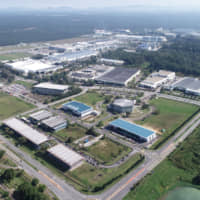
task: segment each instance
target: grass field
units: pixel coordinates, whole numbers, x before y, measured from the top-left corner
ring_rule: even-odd
[[[25,81],[18,80],[17,79],[14,83],[22,85],[27,88],[30,89],[32,88],[33,84],[33,83]]]
[[[162,197],[166,196],[167,192],[175,188],[183,186],[195,187],[200,188],[200,185],[192,185],[195,177],[199,175],[200,169],[200,127],[195,130],[191,136],[178,147],[174,153],[173,153],[156,168],[154,170],[151,174],[147,176],[135,187],[133,189],[123,200],[162,200]]]
[[[8,94],[0,93],[0,120],[2,120],[26,111],[30,109],[33,109],[34,107],[33,105],[25,102],[15,97],[7,95]]]
[[[0,54],[0,61],[7,60],[13,60],[27,57],[31,56],[31,54],[25,53],[10,53],[8,54]]]
[[[102,140],[101,140],[97,143],[88,148],[87,150],[94,158],[102,163],[104,163],[108,165],[114,163],[124,156],[128,154],[131,150],[131,149],[127,147],[113,141],[107,138],[106,138]]]
[[[104,96],[98,93],[94,92],[88,92],[84,94],[75,98],[74,99],[74,100],[79,101],[88,105],[93,106],[94,106],[99,102],[104,100]]]
[[[89,192],[98,192],[105,189],[117,181],[121,178],[137,165],[138,165],[141,160],[141,156],[140,154],[136,154],[132,157],[126,162],[118,167],[114,168],[106,169],[100,169],[96,168],[91,165],[87,164],[87,163],[78,168],[71,172],[69,172],[69,174],[87,187]]]
[[[62,130],[55,133],[54,132],[54,136],[55,136],[64,142],[69,138],[71,138],[72,141],[74,141],[80,138],[85,136],[86,130],[86,129],[77,125],[71,126],[73,125],[69,125],[68,127]]]
[[[155,107],[158,113],[157,114],[153,114],[149,117],[147,118],[143,121],[139,121],[138,123],[155,130],[160,133],[162,129],[165,129],[165,131],[156,143],[158,143],[163,140],[168,136],[177,128],[191,116],[199,109],[199,107],[194,105],[165,99],[161,98],[157,99],[153,99],[150,103],[151,105]]]

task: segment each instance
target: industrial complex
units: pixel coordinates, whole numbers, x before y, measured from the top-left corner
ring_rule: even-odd
[[[76,115],[80,117],[84,117],[91,114],[93,112],[94,112],[93,108],[82,103],[76,101],[73,101],[63,104],[62,109],[65,111],[69,111]]]
[[[41,83],[37,85],[36,84],[33,88],[33,91],[39,93],[39,94],[48,95],[61,95],[67,92],[68,92],[68,90],[69,86],[65,85],[53,84],[54,83],[43,82],[45,83]]]
[[[28,141],[29,141],[35,146],[38,148],[40,145],[47,141],[48,141],[48,137],[34,129],[18,119],[14,118],[10,118],[12,119],[5,120],[4,123],[5,125],[14,131],[21,136],[25,137]]]
[[[121,134],[134,139],[141,142],[147,141],[145,142],[150,142],[156,138],[156,132],[145,128],[143,127],[129,122],[121,119],[117,119],[109,123],[108,127],[113,130]]]
[[[131,68],[116,67],[116,68],[112,70],[104,75],[96,79],[97,83],[100,84],[105,84],[121,86],[127,86],[127,84],[131,81],[137,76],[140,74],[140,70],[139,69]]]
[[[83,164],[84,158],[80,155],[74,151],[68,148],[68,147],[61,144],[59,144],[55,146],[49,149],[48,148],[48,153],[54,157],[57,161],[59,161],[68,167],[72,170],[76,169],[78,167]]]

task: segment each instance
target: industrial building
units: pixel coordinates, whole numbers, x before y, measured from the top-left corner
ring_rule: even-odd
[[[66,146],[62,144],[57,144],[57,145],[47,150],[48,153],[55,158],[56,161],[60,162],[64,165],[65,165],[71,169],[69,170],[73,170],[77,168],[83,164],[84,158],[80,155],[74,151],[70,149]]]
[[[155,89],[170,81],[173,81],[175,78],[176,77],[175,72],[167,71],[163,70],[159,70],[161,71],[155,72],[153,73],[149,76],[143,81],[140,84],[141,88],[142,87],[148,88]]]
[[[173,89],[176,89],[184,92],[188,94],[190,94],[200,96],[200,80],[196,78],[187,77],[182,79],[181,79],[176,82],[170,86],[172,90]]]
[[[53,72],[64,67],[56,65],[54,65],[50,64],[46,62],[35,60],[28,59],[28,60],[19,61],[12,63],[8,63],[8,65],[12,67],[14,69],[22,72],[26,74],[30,73],[28,72],[35,73],[42,73]]]
[[[27,140],[31,142],[34,146],[38,147],[43,143],[47,141],[48,141],[48,137],[34,129],[23,122],[22,121],[15,118],[10,118],[12,119],[5,120],[4,123],[5,125],[14,131],[21,136],[25,137]]]
[[[56,116],[49,118],[42,121],[41,125],[45,130],[52,131],[52,132],[61,130],[67,127],[67,121],[61,117],[59,116]]]
[[[122,60],[111,59],[101,58],[100,60],[99,58],[99,63],[109,65],[120,66],[124,64],[125,62]]]
[[[102,76],[98,77],[100,78],[95,79],[97,83],[102,84],[106,84],[122,86],[127,86],[127,84],[140,74],[140,70],[135,68],[129,68],[117,67]]]
[[[111,104],[110,104],[108,108],[110,108],[108,109],[114,112],[123,113],[131,113],[133,110],[134,102],[130,100],[126,99],[117,99]]]
[[[109,123],[108,128],[117,132],[120,134],[138,141],[141,142],[150,142],[154,139],[156,138],[156,132],[145,128],[143,127],[129,122],[121,119],[117,119]]]
[[[43,82],[45,83],[41,83],[37,85],[36,85],[33,87],[33,91],[43,95],[61,95],[67,93],[65,92],[69,92],[68,91],[69,86],[67,85],[54,84],[47,82]]]
[[[92,114],[92,112],[94,112],[93,108],[82,103],[76,101],[73,101],[63,104],[62,109],[65,111],[69,111],[73,113],[73,114],[78,116],[80,117],[84,117],[88,115]]]
[[[52,116],[52,113],[51,113],[46,110],[41,110],[37,112],[29,115],[29,118],[32,123],[36,124],[41,121],[46,119]]]

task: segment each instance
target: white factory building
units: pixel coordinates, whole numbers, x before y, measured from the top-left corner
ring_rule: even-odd
[[[33,73],[43,73],[52,72],[57,70],[61,68],[62,68],[62,66],[58,66],[54,65],[44,62],[41,61],[28,59],[29,60],[17,61],[13,63],[8,63],[8,65],[12,67],[14,69],[18,71],[20,71],[24,73],[24,74]]]
[[[65,92],[69,92],[68,91],[69,86],[68,85],[64,85],[49,83],[50,82],[45,82],[43,83],[39,83],[41,84],[36,85],[33,87],[33,91],[43,95],[61,95],[67,93]]]
[[[16,119],[17,118],[12,118],[4,121],[4,125],[5,125],[14,131],[18,134],[24,137],[29,141],[35,146],[38,147],[43,143],[47,141],[48,141],[48,137],[45,135],[39,132],[26,124],[20,120]]]
[[[174,72],[169,71],[161,70],[160,71],[153,73],[143,81],[140,84],[141,87],[155,89],[170,81],[174,80],[176,76]]]
[[[124,64],[125,62],[122,60],[111,59],[101,58],[100,60],[99,58],[99,63],[107,65],[111,65],[120,66]]]
[[[47,119],[53,115],[52,113],[46,110],[40,110],[40,111],[30,114],[29,117],[30,121],[34,124],[36,124],[41,121]]]
[[[62,144],[57,144],[57,145],[47,150],[50,155],[54,157],[56,161],[61,162],[59,163],[65,165],[71,169],[69,170],[73,170],[77,168],[83,164],[84,158],[79,154],[72,150],[66,146]]]
[[[130,100],[126,99],[117,99],[111,104],[110,104],[108,108],[109,108],[109,110],[120,113],[131,113],[133,110],[134,102]]]

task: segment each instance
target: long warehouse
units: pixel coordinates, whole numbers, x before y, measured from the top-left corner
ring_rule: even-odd
[[[70,168],[70,170],[72,170],[78,167],[83,164],[84,158],[80,155],[74,151],[70,149],[66,146],[62,144],[57,144],[57,145],[47,150],[50,155],[54,157],[54,158]]]
[[[156,138],[156,132],[149,129],[147,129],[143,127],[129,122],[121,119],[117,119],[109,123],[109,128],[127,137],[129,137],[136,140],[140,142],[150,142],[154,139]]]
[[[4,123],[5,125],[14,131],[18,134],[24,137],[28,140],[33,144],[38,147],[41,144],[47,141],[48,141],[48,137],[34,129],[23,122],[22,121],[15,118],[10,118],[12,119],[5,120]]]

